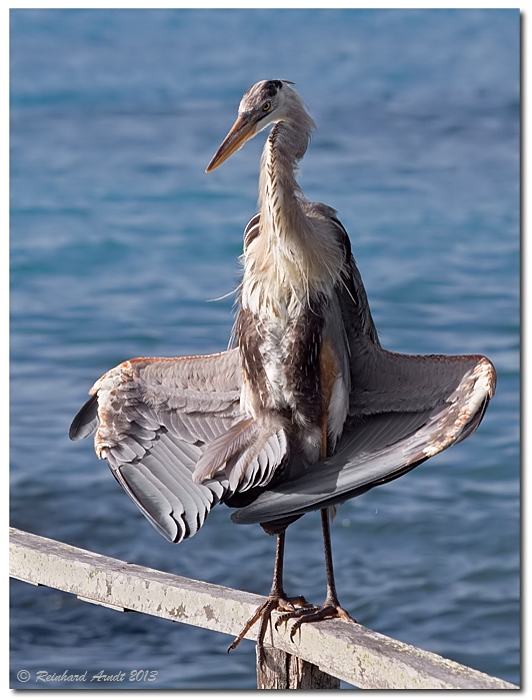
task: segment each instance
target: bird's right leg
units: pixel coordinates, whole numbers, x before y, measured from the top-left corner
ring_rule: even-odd
[[[286,622],[290,619],[297,618],[291,629],[290,634],[292,641],[296,632],[304,623],[311,622],[317,622],[324,619],[335,618],[340,618],[353,623],[357,621],[348,614],[339,604],[334,577],[331,545],[331,541],[328,508],[323,508],[321,512],[324,546],[327,586],[327,594],[326,599],[322,606],[313,608],[309,610],[299,610],[287,612],[280,616],[276,623],[276,628],[281,624]]]
[[[253,625],[260,619],[260,624],[257,639],[257,645],[259,657],[259,664],[263,663],[264,658],[263,645],[268,623],[271,618],[271,612],[276,609],[287,612],[293,612],[297,610],[314,611],[315,607],[307,602],[303,596],[289,598],[284,591],[283,582],[284,547],[286,529],[277,535],[277,541],[272,586],[267,599],[255,612],[247,622],[238,636],[228,648],[228,652],[236,648]]]

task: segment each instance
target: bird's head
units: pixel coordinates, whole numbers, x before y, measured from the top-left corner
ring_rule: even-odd
[[[238,118],[207,167],[206,172],[210,172],[220,165],[236,151],[242,147],[246,141],[253,137],[271,123],[282,121],[288,121],[293,113],[302,111],[306,114],[304,104],[295,90],[290,87],[293,83],[285,80],[264,80],[253,85],[246,91],[239,105]]]

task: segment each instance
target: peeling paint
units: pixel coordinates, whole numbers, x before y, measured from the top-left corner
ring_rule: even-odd
[[[216,619],[216,615],[215,615],[211,606],[209,605],[205,605],[204,608],[205,615],[207,620],[209,621],[213,619]]]
[[[185,607],[182,603],[178,608],[171,608],[167,610],[167,613],[170,617],[178,619],[188,619],[189,617]]]

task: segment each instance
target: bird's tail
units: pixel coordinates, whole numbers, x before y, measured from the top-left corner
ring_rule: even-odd
[[[288,454],[288,442],[285,430],[280,419],[269,417],[257,419],[250,418],[238,422],[226,432],[213,440],[199,459],[193,474],[193,480],[197,483],[204,483],[214,480],[223,484],[230,492],[243,491],[268,484]]]

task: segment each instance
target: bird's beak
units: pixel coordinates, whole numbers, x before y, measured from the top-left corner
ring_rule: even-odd
[[[205,172],[209,173],[219,166],[235,152],[243,146],[245,142],[255,134],[255,124],[243,116],[239,116],[233,126],[210,162]]]

